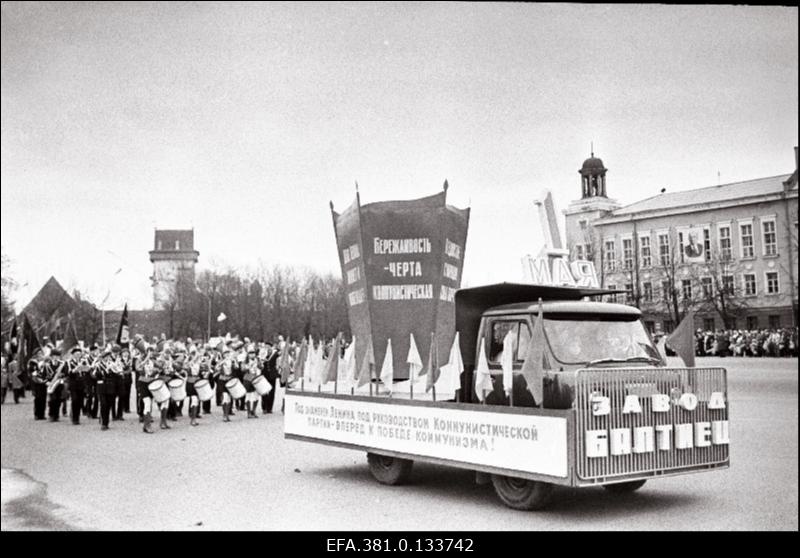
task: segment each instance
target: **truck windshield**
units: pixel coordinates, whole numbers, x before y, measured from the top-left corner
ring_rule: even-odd
[[[645,360],[655,359],[661,361],[659,353],[652,344],[640,320],[625,320],[594,317],[583,318],[576,316],[562,318],[553,318],[545,315],[544,329],[554,355],[557,360],[566,364],[580,364],[603,360],[623,361],[640,359]]]

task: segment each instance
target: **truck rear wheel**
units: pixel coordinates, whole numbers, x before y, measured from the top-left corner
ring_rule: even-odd
[[[405,459],[386,456],[372,453],[368,453],[367,458],[371,474],[379,483],[390,485],[395,485],[404,484],[409,479],[413,464],[412,460]]]
[[[494,488],[501,501],[506,505],[514,509],[523,510],[537,510],[546,507],[550,502],[554,485],[543,482],[492,474],[491,478]]]
[[[636,480],[638,481],[633,481],[618,483],[609,484],[603,485],[603,488],[612,493],[618,494],[622,494],[634,492],[640,488],[645,484],[646,480]]]

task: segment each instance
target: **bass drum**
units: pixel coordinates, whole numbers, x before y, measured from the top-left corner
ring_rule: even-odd
[[[180,378],[174,378],[168,382],[168,388],[172,399],[177,402],[183,401],[186,397],[186,383],[184,379]]]
[[[225,387],[233,399],[238,399],[244,397],[246,394],[246,389],[238,378],[234,378],[225,382]]]
[[[271,385],[263,375],[260,375],[253,379],[252,384],[257,393],[262,396],[267,395],[272,389]]]
[[[154,400],[159,404],[164,402],[170,399],[170,391],[166,384],[163,380],[154,380],[148,384],[148,389],[152,395]]]
[[[197,392],[198,398],[203,402],[211,400],[214,394],[214,391],[211,387],[209,381],[205,379],[200,379],[195,384],[195,388]]]

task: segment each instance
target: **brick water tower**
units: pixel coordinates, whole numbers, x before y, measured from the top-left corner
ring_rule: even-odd
[[[188,287],[194,290],[195,272],[195,266],[198,260],[199,252],[194,249],[194,230],[163,230],[155,229],[155,237],[154,250],[149,252],[150,260],[153,264],[153,272],[152,281],[154,301],[154,309],[162,310],[180,302],[178,295],[182,289]]]

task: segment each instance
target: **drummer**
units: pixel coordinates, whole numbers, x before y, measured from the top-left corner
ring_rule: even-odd
[[[199,365],[200,378],[208,381],[211,388],[214,389],[214,381],[212,373],[213,362],[207,354],[201,354]],[[211,414],[211,399],[202,402],[201,407],[198,411],[198,416],[202,416],[204,414]]]
[[[166,384],[171,379],[172,363],[164,353],[155,361],[155,373],[158,377],[156,378],[161,380]],[[160,412],[160,429],[169,429],[171,428],[167,422],[167,416],[170,406],[173,401],[170,398],[158,404]]]
[[[226,382],[233,378],[232,362],[233,362],[230,351],[226,349],[222,361],[218,364],[216,373],[217,391],[222,391],[223,422],[230,422],[229,415],[233,414],[232,411],[232,399],[225,386]]]
[[[242,364],[242,369],[244,373],[242,381],[246,391],[245,402],[247,413],[247,418],[259,418],[256,414],[256,410],[259,399],[259,396],[253,384],[253,380],[260,375],[255,349],[249,349],[245,360]]]
[[[153,351],[152,347],[147,347],[145,351],[145,355],[140,365],[140,369],[137,369],[137,396],[141,398],[143,425],[143,433],[154,433],[151,427],[153,422],[152,415],[152,409],[153,399],[148,387],[150,383],[158,377],[158,373],[153,358]]]
[[[189,400],[189,407],[190,425],[196,426],[200,423],[197,422],[199,407],[199,398],[194,384],[200,379],[200,366],[199,362],[192,362],[189,366],[189,370],[186,379],[186,393]]]

